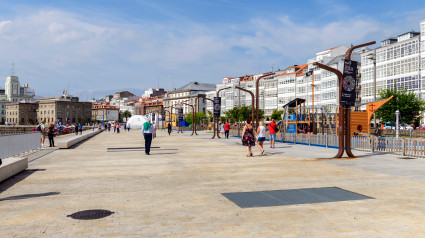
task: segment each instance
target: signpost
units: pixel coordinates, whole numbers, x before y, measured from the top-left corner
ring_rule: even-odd
[[[355,106],[356,94],[356,88],[357,82],[356,78],[357,70],[357,61],[345,60],[344,62],[343,75],[340,106],[341,105],[346,106]]]
[[[221,109],[221,97],[214,97],[213,110],[214,108],[213,112],[213,116],[218,118],[220,117]]]

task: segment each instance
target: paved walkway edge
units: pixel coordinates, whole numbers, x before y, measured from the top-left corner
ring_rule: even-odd
[[[84,134],[76,136],[68,137],[62,139],[57,142],[57,145],[59,149],[67,149],[74,145],[79,143],[102,132],[104,130],[96,130],[94,131],[89,131],[91,132],[84,131],[83,130]]]
[[[0,167],[0,182],[1,182],[15,175],[28,168],[28,158],[26,157],[12,157],[4,159],[3,158],[3,163]]]

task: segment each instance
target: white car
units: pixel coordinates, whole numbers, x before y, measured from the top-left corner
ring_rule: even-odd
[[[404,124],[402,125],[400,125],[400,130],[413,130],[413,127],[409,126],[411,125]]]

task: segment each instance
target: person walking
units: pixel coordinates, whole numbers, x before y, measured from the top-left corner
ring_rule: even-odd
[[[172,126],[170,122],[169,122],[167,126],[169,136],[171,134],[172,130]]]
[[[41,122],[37,127],[37,131],[41,132],[40,133],[40,137],[41,135],[40,141],[41,147],[44,147],[45,135],[45,127],[43,121],[41,121]]]
[[[266,138],[265,137],[266,129],[263,121],[260,121],[259,126],[257,129],[257,144],[261,151],[261,155],[262,154],[264,153],[264,149],[263,144]]]
[[[142,130],[143,136],[144,134],[145,146],[145,154],[148,155],[150,154],[150,150],[152,139],[153,139],[155,134],[155,130],[152,123],[151,124],[150,119],[146,119],[148,120],[143,124]]]
[[[155,123],[155,122],[152,123],[154,128],[155,133],[153,135],[154,139],[156,137],[156,133],[157,129]]]
[[[116,127],[117,133],[120,133],[120,124],[118,122]]]
[[[108,132],[112,131],[111,130],[111,123],[108,123]]]
[[[54,129],[54,125],[52,124],[50,124],[48,128],[48,133],[47,131],[49,141],[50,147],[54,147],[54,138],[55,134]]]
[[[76,135],[78,135],[79,128],[79,124],[77,123],[76,122],[74,126]]]
[[[83,128],[83,124],[81,123],[80,122],[78,126],[79,128],[80,135],[82,135]]]
[[[116,127],[115,123],[116,122],[112,123],[111,128],[112,126],[112,132],[115,133],[115,127]]]
[[[224,125],[224,128],[225,138],[229,139],[230,124],[228,120]]]
[[[130,130],[130,124],[128,124],[127,129],[129,133]]]
[[[248,151],[247,157],[251,157],[252,156],[252,152],[251,147],[254,146],[255,146],[255,133],[251,124],[251,120],[249,117],[246,121],[246,124],[243,129],[242,135],[242,143],[247,149],[247,153]]]
[[[275,148],[275,145],[276,133],[278,129],[276,128],[278,128],[277,124],[276,124],[274,119],[273,118],[269,125],[270,142],[270,148]]]

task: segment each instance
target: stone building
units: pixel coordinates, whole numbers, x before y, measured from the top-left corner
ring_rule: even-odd
[[[171,106],[176,106],[183,102],[191,105],[195,105],[196,100],[197,102],[198,95],[206,95],[206,92],[210,91],[215,90],[216,86],[215,84],[211,84],[195,82],[191,82],[173,91],[167,93],[163,100],[164,108],[168,108]],[[206,104],[204,100],[200,98],[198,105],[198,112],[202,112],[206,113]],[[184,115],[192,112],[191,107],[183,104],[182,106]],[[177,111],[173,111],[174,114]]]
[[[99,104],[97,105],[92,105],[92,121],[102,121],[100,122],[107,121],[118,121],[119,119],[119,108],[115,106],[107,104]]]
[[[37,120],[42,121],[46,123],[50,123],[59,122],[63,124],[68,123],[74,123],[79,122],[86,123],[91,121],[92,115],[92,102],[79,102],[79,97],[74,97],[67,95],[63,96],[46,98],[40,98],[39,103],[37,114]]]
[[[18,76],[9,76],[6,78],[5,89],[5,100],[11,102],[29,102],[33,101],[35,95],[34,90],[28,87],[28,84],[21,86],[19,80]]]
[[[37,123],[37,112],[38,104],[36,103],[14,102],[15,103],[10,103],[6,104],[6,122],[18,125],[22,125],[35,124]]]

